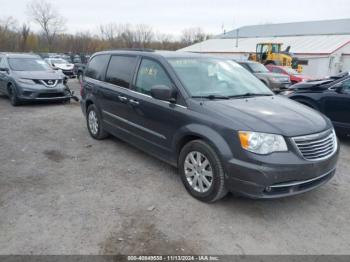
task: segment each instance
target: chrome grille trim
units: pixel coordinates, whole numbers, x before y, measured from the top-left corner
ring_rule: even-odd
[[[312,161],[318,161],[326,159],[330,157],[337,151],[338,147],[336,135],[334,129],[331,129],[317,134],[307,135],[308,136],[293,137],[292,140],[295,146],[302,157],[307,160]]]

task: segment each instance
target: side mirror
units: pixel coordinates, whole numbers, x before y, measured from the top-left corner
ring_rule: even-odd
[[[342,93],[341,92],[343,88],[343,87],[342,83],[339,83],[335,85],[335,87],[334,85],[332,89],[336,92],[338,93]]]
[[[176,102],[177,91],[174,88],[166,86],[167,85],[156,85],[151,87],[151,95],[153,98],[174,103]]]
[[[0,71],[3,72],[9,73],[9,69],[7,68],[0,68]]]

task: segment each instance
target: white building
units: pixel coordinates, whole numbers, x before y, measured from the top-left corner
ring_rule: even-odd
[[[350,19],[342,19],[338,20],[334,20],[273,24],[250,26],[242,27],[222,35],[217,36],[212,39],[181,49],[180,51],[185,51],[212,54],[230,57],[239,60],[244,60],[248,58],[249,54],[256,52],[256,43],[267,42],[274,42],[283,43],[283,48],[291,46],[290,50],[295,56],[307,61],[307,65],[303,66],[305,74],[312,76],[322,77],[336,74],[340,72],[350,71]]]

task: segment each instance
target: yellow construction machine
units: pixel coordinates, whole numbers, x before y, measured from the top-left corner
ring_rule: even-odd
[[[259,62],[265,65],[270,64],[292,67],[293,68],[300,72],[302,71],[302,66],[298,63],[298,59],[292,56],[292,54],[288,51],[290,51],[290,47],[289,45],[285,51],[281,50],[283,43],[278,43],[266,42],[264,43],[258,43],[256,46],[256,53],[254,54],[250,54],[249,59],[250,60],[254,61]]]

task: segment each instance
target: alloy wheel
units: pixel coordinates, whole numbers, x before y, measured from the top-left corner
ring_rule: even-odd
[[[207,192],[211,187],[213,183],[213,170],[211,164],[206,156],[201,153],[197,151],[193,151],[188,153],[185,159],[184,168],[186,178],[188,183],[194,190],[198,192],[203,193]]]
[[[89,113],[88,118],[88,122],[90,130],[93,135],[97,135],[99,127],[99,124],[97,116],[95,111],[91,110]]]

